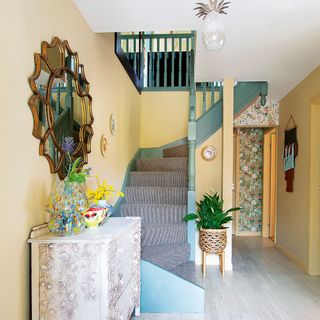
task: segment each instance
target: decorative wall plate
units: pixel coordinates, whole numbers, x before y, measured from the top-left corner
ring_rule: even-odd
[[[211,161],[214,160],[217,154],[217,151],[213,146],[209,145],[207,146],[205,146],[201,151],[201,155],[203,159],[207,161]]]
[[[108,141],[106,135],[102,135],[100,142],[100,146],[102,155],[105,157],[106,157],[108,149]]]
[[[112,135],[115,135],[116,134],[117,126],[116,120],[114,114],[111,114],[109,123],[110,127],[110,131]]]

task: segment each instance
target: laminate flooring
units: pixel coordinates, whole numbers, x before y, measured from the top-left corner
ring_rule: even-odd
[[[224,280],[220,277],[218,267],[214,266],[207,267],[207,278],[202,279],[200,266],[197,271],[197,277],[206,290],[205,307],[205,315],[163,314],[141,314],[141,317],[132,319],[151,320],[320,320],[320,277],[312,277],[307,275],[274,248],[274,244],[271,240],[254,237],[236,237],[233,241],[233,271],[226,271]]]

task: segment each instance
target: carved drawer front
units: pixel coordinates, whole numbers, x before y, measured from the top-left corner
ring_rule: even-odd
[[[108,251],[108,262],[109,270],[108,268],[109,294],[109,300],[108,304],[110,308],[116,304],[118,299],[133,276],[140,268],[140,254],[141,228],[139,224],[126,233],[111,241]]]
[[[62,243],[60,244],[40,244],[39,249],[39,320],[76,320],[99,319],[97,314],[100,306],[100,245],[93,243],[70,243]]]
[[[133,276],[130,282],[128,283],[119,299],[116,304],[110,307],[109,314],[106,320],[129,320],[135,307],[140,307],[140,273],[136,272]]]
[[[32,246],[32,320],[129,320],[134,307],[140,307],[140,254],[141,222],[139,218],[117,218],[112,218],[99,228],[88,229],[79,235],[67,237],[56,237],[47,232],[46,227],[44,233],[29,239]]]

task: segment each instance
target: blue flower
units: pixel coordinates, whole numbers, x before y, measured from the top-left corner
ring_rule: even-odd
[[[74,152],[76,145],[74,141],[74,138],[69,136],[70,137],[65,137],[62,143],[62,148],[65,153],[69,153],[70,155]]]

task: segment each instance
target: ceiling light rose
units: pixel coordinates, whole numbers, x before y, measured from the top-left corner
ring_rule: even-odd
[[[224,26],[219,15],[227,15],[226,9],[228,9],[231,2],[225,2],[225,0],[209,0],[209,4],[201,3],[202,2],[196,3],[199,6],[193,9],[198,10],[197,17],[202,18],[205,22],[205,24],[202,35],[203,42],[207,50],[212,51],[216,51],[221,50],[223,46],[225,41],[225,37]]]

